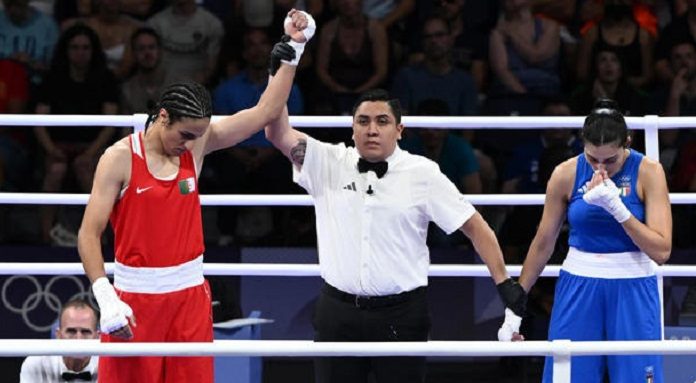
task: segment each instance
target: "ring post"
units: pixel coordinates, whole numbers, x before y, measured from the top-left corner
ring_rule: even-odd
[[[571,383],[571,341],[563,339],[564,340],[555,340],[550,343],[552,343],[553,371],[553,383]]]

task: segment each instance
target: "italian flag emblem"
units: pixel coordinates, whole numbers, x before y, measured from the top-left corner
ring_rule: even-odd
[[[621,197],[626,197],[630,195],[631,191],[631,189],[630,184],[624,184],[626,185],[621,185],[623,186],[619,188]]]
[[[180,180],[178,184],[179,188],[181,194],[184,195],[194,192],[196,190],[194,177],[189,177],[189,178],[182,180]]]

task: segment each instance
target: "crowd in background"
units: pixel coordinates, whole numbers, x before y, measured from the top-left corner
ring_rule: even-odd
[[[171,81],[194,80],[205,84],[213,95],[215,115],[230,114],[255,104],[266,86],[268,58],[287,11],[293,7],[308,10],[318,22],[318,34],[304,54],[288,104],[290,115],[346,115],[360,92],[377,87],[389,89],[409,115],[586,115],[597,97],[612,97],[626,115],[696,116],[696,0],[383,0],[4,0],[0,16],[0,113],[73,114],[127,114],[152,112],[160,90]],[[548,131],[407,129],[401,147],[434,160],[463,193],[542,193],[554,165],[583,151],[575,131],[554,129]],[[95,163],[106,146],[129,131],[110,127],[5,127],[0,127],[0,190],[22,192],[89,192]],[[199,182],[202,193],[249,194],[301,193],[291,179],[290,166],[260,133],[238,146],[217,153],[207,160]],[[310,208],[222,207],[216,209],[214,238],[217,244],[274,246],[313,245],[315,240]],[[660,155],[672,192],[696,192],[696,129],[661,130]],[[539,219],[540,207],[490,207],[481,210],[499,235],[509,262],[517,263],[525,252]],[[44,206],[37,215],[37,234],[30,241],[58,245],[74,245],[74,228],[62,221],[57,207]],[[675,204],[675,248],[694,247],[694,206]],[[348,129],[321,129],[312,134],[333,142],[351,142]],[[464,238],[448,237],[433,228],[429,240],[436,246],[467,246]],[[8,233],[0,223],[0,241],[28,241]],[[640,131],[635,131],[633,146],[641,151],[645,146]]]

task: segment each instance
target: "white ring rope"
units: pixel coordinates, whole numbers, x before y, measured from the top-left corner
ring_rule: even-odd
[[[267,263],[258,264],[250,263],[203,263],[204,275],[229,276],[278,276],[309,277],[320,276],[320,269],[318,264]],[[0,264],[0,275],[83,275],[84,271],[81,263],[60,262],[56,263],[37,263],[4,262]],[[438,264],[429,266],[429,277],[491,277],[486,265],[459,264]],[[664,265],[656,268],[656,274],[665,277],[696,277],[696,266],[688,265]],[[547,265],[540,276],[545,277],[558,277],[561,265]],[[522,265],[507,265],[506,269],[511,276],[520,276]],[[106,274],[113,275],[114,263],[105,263]]]
[[[453,117],[431,116],[403,116],[402,121],[407,127],[437,128],[444,129],[457,128],[480,129],[517,129],[578,128],[582,127],[585,117],[581,116],[461,116]],[[15,126],[100,126],[143,127],[147,118],[147,114],[121,115],[48,115],[26,114],[2,114],[0,118],[0,125]],[[659,129],[672,129],[696,126],[696,120],[692,117],[660,117],[652,115],[642,117],[626,117],[627,124],[632,129],[646,129],[652,127],[655,121]],[[352,116],[290,116],[290,124],[295,127],[316,128],[349,127],[352,122]],[[213,116],[213,122],[225,116]]]
[[[253,195],[208,194],[200,196],[201,204],[205,206],[313,206],[312,198],[307,195]],[[0,204],[37,204],[86,205],[89,194],[49,193],[0,193]],[[514,205],[543,205],[545,194],[467,194],[467,198],[473,205],[491,205],[495,206]],[[671,204],[696,204],[696,193],[670,193],[670,200]]]
[[[277,340],[218,340],[208,343],[202,342],[102,343],[98,340],[73,340],[1,339],[0,344],[0,357],[32,355],[61,355],[66,356],[89,355],[134,356],[256,356],[264,357],[281,356],[303,357],[316,356],[434,356],[438,357],[491,356],[526,356],[545,355],[550,356],[571,354],[575,356],[598,355],[619,355],[662,354],[666,355],[689,354],[696,354],[696,341],[689,340],[659,341],[603,341],[573,342],[565,340],[549,341],[504,342],[492,341],[439,341],[417,342],[319,342],[300,340],[281,341]]]

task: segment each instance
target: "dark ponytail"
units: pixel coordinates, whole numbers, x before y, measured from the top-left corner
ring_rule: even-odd
[[[626,147],[628,143],[628,127],[622,114],[618,111],[616,102],[607,98],[601,98],[596,101],[593,109],[590,114],[586,117],[581,135],[585,143],[589,143],[595,146],[600,146],[608,144],[615,144],[621,147]]]

